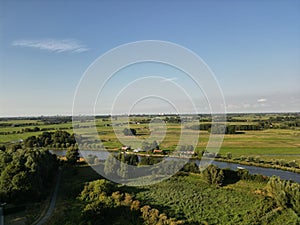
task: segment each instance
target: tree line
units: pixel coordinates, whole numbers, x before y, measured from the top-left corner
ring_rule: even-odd
[[[223,134],[221,133],[228,134],[233,134],[237,133],[237,131],[257,130],[260,130],[266,128],[258,124],[250,124],[232,125],[218,124],[214,124],[214,126],[211,126],[213,125],[209,123],[205,123],[203,124],[197,124],[186,127],[189,129],[196,130],[206,130],[210,132],[212,132],[216,134]]]

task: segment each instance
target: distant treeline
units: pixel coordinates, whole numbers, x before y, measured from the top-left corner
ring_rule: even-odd
[[[22,130],[14,131],[4,131],[0,132],[0,135],[18,134],[20,133],[33,132],[45,131],[54,130],[65,130],[72,129],[72,127],[58,127],[60,128],[54,127],[46,127],[42,128],[36,127],[33,128],[28,127],[24,128],[20,129]]]
[[[72,117],[70,116],[66,116],[62,117],[43,117],[39,119],[45,124],[56,124],[67,123],[72,122]]]
[[[200,124],[194,125],[187,127],[188,129],[197,130],[206,130],[210,132],[213,130],[213,133],[219,134],[220,133],[230,134],[234,134],[238,131],[253,130],[260,130],[264,128],[259,125],[252,124],[242,125],[231,125],[219,124],[215,124],[213,128],[212,129],[212,124],[206,123],[204,124]]]
[[[225,134],[232,134],[239,133],[238,131],[260,130],[274,128],[272,129],[280,128],[285,129],[295,127],[300,127],[300,122],[285,122],[275,126],[271,123],[267,122],[259,122],[261,123],[253,124],[247,124],[231,125],[219,124],[215,123],[213,128],[212,128],[212,124],[210,123],[202,123],[189,126],[185,127],[193,130],[205,130],[210,131],[213,129],[213,133],[224,133],[224,129],[225,130]]]
[[[18,127],[31,126],[35,126],[39,124],[37,123],[33,123],[33,122],[31,123],[0,123],[0,127]]]

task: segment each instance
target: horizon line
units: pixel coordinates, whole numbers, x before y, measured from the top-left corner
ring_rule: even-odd
[[[9,116],[1,116],[0,114],[0,119],[13,118],[32,118],[51,117],[84,117],[89,116],[87,117],[94,116],[94,117],[101,116],[140,116],[161,115],[159,116],[168,115],[211,115],[226,114],[224,115],[233,114],[281,114],[290,113],[294,114],[296,113],[300,113],[300,111],[271,111],[261,112],[257,111],[259,112],[236,112],[216,113],[209,113],[205,112],[195,113],[179,113],[181,114],[175,113],[139,113],[125,114],[127,113],[111,115],[113,114],[100,114],[92,115],[84,114],[74,115],[66,114],[46,115],[29,115]]]

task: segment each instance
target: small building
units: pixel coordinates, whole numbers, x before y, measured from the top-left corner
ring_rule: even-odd
[[[133,152],[137,153],[139,152],[143,152],[145,151],[140,148],[136,148],[138,149],[134,149]]]
[[[157,149],[153,150],[154,155],[155,153],[162,154],[163,154],[163,150],[162,150]]]
[[[178,152],[179,156],[189,157],[197,155],[195,153],[195,151],[180,151]]]
[[[131,146],[122,146],[121,150],[124,151],[130,150],[131,148]]]

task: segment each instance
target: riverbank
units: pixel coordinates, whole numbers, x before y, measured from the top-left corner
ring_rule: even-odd
[[[296,173],[300,174],[300,168],[286,167],[278,165],[261,163],[251,162],[237,160],[231,159],[219,158],[215,157],[217,158],[206,158],[209,160],[219,161],[224,162],[238,164],[257,167],[274,169],[287,171]],[[195,157],[197,156],[187,157],[178,156],[155,154],[149,154],[137,153],[127,152],[127,154],[134,154],[143,157],[165,157],[167,156],[171,158],[188,158],[192,160],[200,160],[203,158]]]
[[[218,161],[232,163],[244,165],[250,166],[254,166],[258,167],[274,169],[287,171],[296,173],[300,174],[300,168],[296,168],[280,166],[280,165],[267,164],[252,162],[242,161],[230,159],[218,158],[214,158],[215,161]]]

